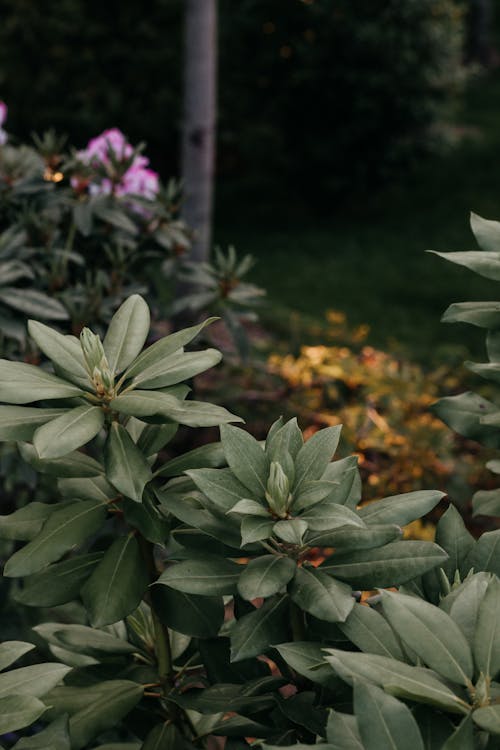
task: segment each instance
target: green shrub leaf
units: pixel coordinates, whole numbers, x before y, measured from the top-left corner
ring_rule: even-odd
[[[268,651],[270,647],[278,643],[282,642],[287,632],[288,608],[288,597],[284,595],[269,599],[258,609],[240,618],[233,627],[231,633],[231,662],[237,662],[247,658],[255,657]]]
[[[12,404],[23,404],[43,400],[71,398],[85,395],[84,391],[72,384],[33,365],[0,359],[0,401]]]
[[[318,431],[302,446],[297,454],[295,464],[295,475],[294,494],[298,494],[304,483],[310,481],[318,480],[322,478],[324,473],[332,459],[337,448],[340,437],[341,429],[340,424],[332,427],[326,428]]]
[[[105,457],[106,475],[108,479],[116,488],[121,493],[135,501],[141,502],[144,489],[146,485],[152,478],[152,473],[148,463],[123,426],[114,421],[111,427],[105,449]]]
[[[24,582],[23,588],[15,593],[15,599],[22,604],[37,607],[51,607],[61,605],[78,598],[82,586],[104,555],[101,551],[75,557],[49,566],[43,570],[28,577]]]
[[[5,441],[31,441],[36,430],[42,425],[66,413],[66,409],[45,409],[31,407],[17,406],[0,406],[0,440]]]
[[[369,524],[395,524],[402,526],[416,519],[420,518],[435,507],[445,495],[443,492],[422,490],[398,495],[371,502],[359,509],[359,514],[364,521]]]
[[[63,554],[84,541],[101,527],[106,515],[106,506],[96,501],[83,501],[74,503],[54,511],[49,518],[38,535],[30,542],[12,556],[5,565],[4,575],[10,577],[26,576],[37,572],[46,565],[59,559]]]
[[[86,405],[73,409],[43,425],[37,429],[34,435],[33,442],[40,458],[59,458],[88,443],[100,432],[104,423],[104,411],[98,406]]]
[[[496,577],[492,577],[485,592],[479,607],[473,645],[474,656],[477,668],[485,675],[494,679],[500,670],[500,580]]]
[[[34,697],[27,695],[22,695],[12,694],[8,696],[0,698],[0,735],[2,735],[22,729],[34,723],[48,709],[41,701]]]
[[[187,560],[170,566],[162,573],[157,583],[166,585],[176,590],[191,594],[196,594],[212,596],[235,594],[237,581],[244,568],[240,565],[229,560],[204,555],[202,559]]]
[[[92,626],[97,628],[123,619],[138,607],[148,583],[148,577],[136,538],[132,534],[115,540],[82,588],[82,598],[89,615]]]
[[[405,657],[397,638],[394,632],[384,617],[376,610],[371,607],[355,603],[347,619],[339,624],[341,630],[356,647],[365,652],[385,656],[404,661]]]
[[[129,366],[142,350],[149,331],[150,321],[149,307],[141,296],[135,294],[126,299],[114,315],[110,323],[103,342],[103,346],[111,371],[115,373],[119,373]]]
[[[60,682],[67,673],[71,671],[71,667],[58,663],[43,663],[20,668],[0,674],[0,698],[4,698],[12,695],[25,695],[37,698],[41,698]]]
[[[238,582],[238,591],[243,599],[250,601],[259,597],[266,598],[281,591],[293,577],[297,567],[295,562],[289,558],[272,555],[265,555],[249,562],[242,572]]]
[[[226,425],[222,425],[220,429],[222,443],[227,462],[236,477],[256,498],[263,497],[266,491],[270,467],[270,460],[260,445],[250,434],[241,429]]]
[[[376,686],[369,683],[354,681],[354,707],[358,722],[359,731],[365,750],[407,750],[409,746],[415,750],[424,750],[424,746],[418,725],[408,707],[403,703]]]

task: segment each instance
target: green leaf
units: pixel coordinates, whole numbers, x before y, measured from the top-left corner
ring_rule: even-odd
[[[473,643],[479,609],[482,600],[486,592],[489,582],[491,578],[490,574],[481,572],[468,578],[461,584],[457,587],[454,586],[451,593],[446,597],[440,601],[440,607],[446,611],[461,629],[469,645]]]
[[[469,323],[478,327],[489,329],[495,329],[500,327],[500,303],[483,301],[484,302],[464,302],[451,304],[446,310],[441,319],[442,322],[454,323],[455,322],[464,322]]]
[[[141,504],[127,498],[122,499],[121,504],[126,522],[131,526],[140,532],[143,537],[154,544],[164,544],[168,538],[169,532],[169,525],[165,518],[161,515],[153,501],[149,497],[146,491]]]
[[[378,655],[361,653],[354,653],[333,649],[325,649],[325,657],[339,676],[349,684],[353,684],[353,679],[359,679],[371,682],[382,687],[390,694],[407,698],[414,701],[436,706],[453,713],[464,714],[469,713],[469,707],[442,682],[436,674],[430,670],[408,665],[391,658]]]
[[[155,726],[147,736],[143,744],[140,745],[140,750],[181,750],[184,746],[183,738],[179,735],[179,731],[173,723],[164,722]]]
[[[494,252],[500,249],[500,223],[496,221],[488,220],[481,217],[473,212],[470,212],[470,225],[477,242],[482,250],[489,252]]]
[[[215,473],[212,469],[222,467],[226,464],[221,442],[216,442],[201,446],[170,460],[165,464],[161,468],[156,474],[157,476],[168,477],[172,477],[180,475],[186,472],[196,482],[190,471],[203,471],[202,479],[206,476],[204,472],[211,472],[207,478],[215,477],[215,474],[219,475],[220,471]]]
[[[68,320],[69,316],[67,310],[59,301],[36,289],[9,287],[3,287],[0,291],[0,301],[12,308],[20,311],[26,315],[49,320]]]
[[[449,737],[453,727],[449,719],[439,712],[435,712],[434,708],[422,705],[418,705],[413,712],[419,726],[426,750],[443,750],[443,745]]]
[[[103,342],[103,346],[111,371],[115,373],[119,373],[126,369],[141,352],[149,332],[150,320],[150,314],[148,306],[141,296],[135,294],[127,298],[116,312],[111,320]]]
[[[177,432],[178,428],[178,424],[171,424],[167,423],[162,425],[146,425],[142,431],[137,441],[137,445],[139,449],[144,455],[149,456],[154,455],[165,447],[173,438]],[[170,474],[157,472],[157,476],[170,476]]]
[[[45,705],[39,700],[31,696],[13,694],[6,697],[0,698],[0,735],[2,735],[22,729],[34,723],[47,709]]]
[[[70,738],[68,728],[68,716],[61,716],[44,729],[43,729],[36,734],[30,737],[24,737],[14,746],[14,750],[49,750],[71,750]]]
[[[482,729],[496,735],[500,735],[500,704],[496,704],[476,709],[472,714],[473,721]]]
[[[45,522],[52,512],[57,509],[57,506],[34,501],[7,516],[0,516],[0,538],[10,540],[28,541],[34,538],[39,533]]]
[[[321,571],[311,566],[304,566],[296,569],[295,576],[289,587],[289,593],[292,600],[303,610],[311,614],[318,619],[330,622],[344,622],[354,606],[354,599],[351,594],[350,586],[337,581]]]
[[[187,470],[186,473],[194,482],[197,487],[214,503],[224,511],[231,509],[243,498],[248,498],[248,490],[234,475],[231,469],[206,469]]]
[[[420,518],[435,507],[446,494],[439,491],[428,491],[422,490],[393,496],[377,501],[371,502],[359,509],[359,514],[364,521],[369,524],[395,524],[402,526],[416,519]]]
[[[500,516],[500,490],[498,489],[488,491],[478,491],[474,494],[472,499],[473,517],[480,515],[491,516]]]
[[[51,607],[61,605],[78,598],[82,586],[104,555],[102,551],[78,556],[50,566],[26,579],[23,588],[15,593],[15,600],[21,604],[38,607]]]
[[[85,395],[84,391],[72,384],[47,372],[40,367],[20,362],[12,362],[0,358],[0,401],[12,404],[24,404],[36,401],[45,400],[71,398]]]
[[[324,531],[310,532],[306,537],[307,544],[311,546],[323,546],[334,547],[336,551],[356,550],[371,549],[377,547],[381,547],[386,544],[401,538],[403,531],[399,526],[393,525],[372,525],[366,528],[362,528],[351,525],[347,525],[330,531],[326,530]]]
[[[158,389],[177,384],[187,380],[217,365],[222,359],[221,353],[215,349],[207,349],[202,351],[188,352],[179,351],[143,370],[134,377],[131,384],[135,389],[139,385],[141,389]]]
[[[135,390],[119,396],[110,402],[111,409],[120,413],[145,419],[149,417],[159,416],[192,427],[198,427],[217,426],[222,423],[240,421],[244,420],[228,412],[225,408],[213,404],[194,401],[183,401],[170,394],[155,391]]]
[[[341,630],[356,647],[365,652],[385,656],[404,661],[405,657],[403,652],[394,632],[384,617],[376,610],[368,606],[355,603],[346,621],[338,624]]]
[[[148,369],[162,363],[174,353],[178,353],[183,347],[194,339],[201,331],[205,327],[217,319],[215,316],[206,320],[202,323],[192,327],[184,329],[161,339],[153,344],[141,353],[132,363],[125,373],[124,377],[128,380]]]
[[[187,560],[170,566],[163,572],[156,583],[168,586],[176,590],[191,594],[198,594],[212,596],[235,594],[237,581],[244,568],[240,565],[229,560],[204,555],[202,559]]]
[[[293,490],[294,495],[298,494],[302,486],[305,482],[317,480],[321,479],[336,450],[340,437],[341,425],[326,428],[318,431],[303,445],[297,454],[295,465],[295,482]]]
[[[37,472],[54,476],[60,478],[71,477],[75,478],[92,477],[103,475],[104,471],[102,466],[96,460],[81,452],[75,451],[59,459],[40,459],[35,449],[32,445],[25,443],[19,443],[18,446],[22,458],[34,468]]]
[[[327,740],[333,750],[364,750],[359,732],[357,719],[355,716],[338,712],[332,709],[330,710],[326,728]]]
[[[295,417],[274,431],[269,433],[266,443],[266,452],[271,460],[282,463],[287,452],[294,460],[304,443],[302,434]]]
[[[416,750],[424,750],[422,738],[417,724],[409,708],[403,703],[373,684],[354,681],[354,707],[358,722],[359,731],[365,750],[406,750],[410,747]]]
[[[79,478],[64,478],[58,480],[57,485],[59,491],[63,497],[82,500],[99,500],[104,503],[117,499],[118,493],[116,489],[108,482],[104,476],[100,475],[99,476]]]
[[[38,428],[34,435],[33,442],[40,458],[44,459],[61,457],[86,444],[98,434],[104,425],[104,413],[100,406],[85,405],[70,410]]]
[[[444,677],[456,683],[470,687],[474,669],[471,651],[461,630],[446,612],[431,604],[415,597],[397,593],[383,592],[382,603],[385,616],[399,636],[420,658],[424,663]]]
[[[433,543],[409,540],[389,543],[379,548],[334,554],[319,569],[348,582],[354,587],[365,589],[382,588],[401,584],[443,563],[447,558],[446,553]]]
[[[500,529],[483,533],[472,548],[466,561],[466,564],[475,571],[484,571],[493,573],[500,577]]]
[[[99,700],[93,702],[71,716],[69,723],[72,750],[80,750],[88,744],[92,739],[106,730],[115,728],[122,718],[126,716],[141,699],[143,692],[142,686],[128,680],[111,680],[101,684],[101,695]]]
[[[366,524],[357,512],[352,511],[346,506],[331,502],[323,502],[309,509],[300,515],[300,519],[307,522],[308,526],[311,531],[331,531],[342,527],[351,526],[365,528]]]
[[[460,514],[454,506],[450,505],[437,524],[435,542],[448,553],[449,559],[443,563],[442,567],[451,582],[453,579],[457,570],[463,573],[468,573],[464,569],[464,565],[468,554],[474,545],[474,539],[467,529]]]
[[[130,643],[107,632],[83,625],[74,624],[66,625],[58,623],[46,623],[33,629],[42,637],[46,639],[51,645],[61,646],[76,652],[102,658],[107,655],[120,655],[134,653],[137,649]]]
[[[255,542],[271,537],[275,523],[273,519],[268,520],[263,518],[252,516],[248,516],[243,518],[241,525],[241,546],[244,547]]]
[[[259,597],[266,598],[280,592],[293,577],[297,567],[295,562],[289,558],[272,555],[265,555],[249,562],[242,572],[238,582],[238,591],[243,599],[250,601]]]
[[[0,671],[5,669],[24,655],[35,648],[34,644],[18,641],[5,641],[0,644]]]
[[[233,627],[231,631],[231,661],[236,662],[263,654],[272,646],[283,641],[283,637],[286,637],[288,614],[288,597],[284,595],[269,599],[258,609],[240,618]]]
[[[326,661],[325,656],[319,644],[310,642],[294,642],[290,643],[282,643],[276,646],[276,649],[288,665],[299,674],[314,682],[331,689],[335,689],[339,687],[339,682],[333,673]]]
[[[448,397],[441,399],[432,406],[432,411],[452,429],[465,437],[483,442],[494,447],[498,447],[500,441],[498,428],[484,424],[480,421],[484,415],[497,412],[498,408],[495,404],[474,393],[469,391],[456,396]]]
[[[114,623],[124,618],[137,608],[143,596],[148,583],[148,578],[137,540],[134,535],[130,534],[115,540],[84,585],[81,593],[84,604],[89,614],[89,618],[93,627],[101,627],[105,625]]]
[[[10,695],[25,695],[37,698],[42,697],[58,684],[71,669],[71,668],[59,663],[43,663],[20,668],[0,674],[0,698],[4,698]]]
[[[485,675],[494,679],[500,670],[500,580],[496,577],[492,577],[480,604],[473,644],[473,652],[477,668]]]
[[[304,535],[308,527],[306,521],[298,519],[279,521],[273,525],[273,534],[282,541],[294,545],[301,545],[303,540]]]
[[[474,747],[473,730],[473,723],[470,715],[463,719],[453,733],[442,746],[441,750],[467,750]]]
[[[90,387],[90,382],[80,342],[75,336],[63,335],[52,328],[31,319],[28,323],[28,332],[42,352],[51,360],[56,367],[65,372],[67,378],[81,387]]]
[[[500,280],[500,252],[473,251],[457,252],[440,253],[442,252],[431,251],[436,255],[456,264],[463,266],[473,271],[486,278],[496,280]]]
[[[106,515],[106,506],[99,502],[93,501],[81,501],[54,511],[43,527],[38,536],[18,551],[7,561],[3,574],[8,577],[26,576],[39,571],[44,566],[59,559],[63,554],[84,541],[99,529],[103,523]]]
[[[222,444],[227,461],[236,478],[246,487],[255,498],[263,497],[266,491],[270,468],[270,460],[258,442],[248,433],[241,429],[228,425],[221,425],[220,431]]]
[[[172,629],[189,636],[203,638],[209,638],[217,635],[224,621],[224,605],[221,597],[211,597],[184,593],[173,589],[167,586],[152,586],[151,592],[153,607],[162,622]]]
[[[141,502],[144,489],[146,485],[152,478],[152,473],[148,463],[133,441],[124,427],[116,422],[113,422],[105,448],[105,457],[106,475],[108,479],[116,488],[121,493],[135,501]]]
[[[67,409],[54,409],[17,406],[0,406],[0,441],[31,441],[36,429],[47,422],[60,416],[66,413]]]

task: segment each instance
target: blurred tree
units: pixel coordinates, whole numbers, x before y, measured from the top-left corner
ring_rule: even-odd
[[[493,20],[493,9],[491,0],[470,0],[467,16],[467,58],[469,61],[478,62],[485,66],[489,65],[491,61],[492,44],[491,35]]]
[[[187,0],[185,14],[185,56],[184,111],[182,150],[183,205],[182,212],[184,220],[195,231],[190,258],[195,261],[208,261],[211,239],[215,146],[216,106],[217,17],[216,0]]]

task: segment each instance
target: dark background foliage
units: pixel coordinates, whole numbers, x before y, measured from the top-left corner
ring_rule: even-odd
[[[220,0],[219,176],[258,188],[265,183],[283,184],[291,180],[300,186],[300,193],[316,198],[321,191],[328,190],[328,199],[388,177],[396,166],[407,165],[443,140],[437,128],[453,103],[461,81],[462,6],[453,0],[321,0],[313,3],[297,0]],[[152,0],[145,7],[138,3],[88,0],[0,0],[0,94],[10,104],[9,131],[22,138],[51,127],[68,134],[72,143],[83,146],[91,135],[116,124],[134,141],[146,140],[154,163],[166,174],[178,172],[183,4],[180,0]]]

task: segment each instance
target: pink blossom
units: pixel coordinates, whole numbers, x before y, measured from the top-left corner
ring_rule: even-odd
[[[159,175],[149,168],[149,159],[141,154],[136,154],[128,168],[122,175],[118,181],[113,182],[111,178],[97,176],[89,182],[88,188],[90,195],[108,195],[114,192],[117,196],[136,195],[150,200],[154,199],[159,190]],[[111,128],[89,141],[86,148],[78,153],[79,159],[85,164],[95,169],[104,166],[109,175],[112,167],[111,153],[116,160],[123,162],[131,158],[134,152],[132,145],[127,141],[123,133],[118,128]],[[72,186],[77,190],[80,183],[80,179],[76,176],[71,179]]]
[[[2,101],[0,101],[0,146],[5,144],[8,136],[6,132],[2,127],[5,122],[7,118],[8,108],[6,104]]]

